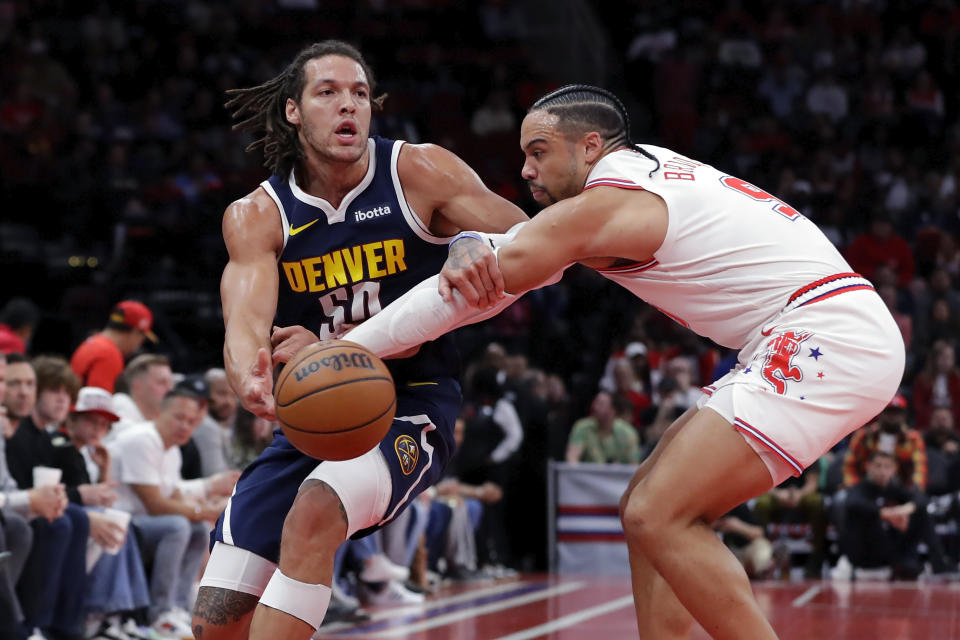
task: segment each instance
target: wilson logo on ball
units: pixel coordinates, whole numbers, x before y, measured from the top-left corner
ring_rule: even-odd
[[[374,370],[376,368],[372,360],[369,355],[362,353],[356,353],[346,354],[342,353],[311,361],[293,373],[298,382],[315,373],[324,368],[331,369],[335,371],[339,371],[346,368],[357,368]]]

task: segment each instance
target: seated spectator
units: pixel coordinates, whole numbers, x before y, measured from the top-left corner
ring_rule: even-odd
[[[927,490],[930,495],[942,495],[960,490],[960,434],[955,429],[952,412],[946,408],[938,408],[933,410],[930,425],[924,435],[930,470]],[[938,456],[938,469],[934,470],[934,456]]]
[[[24,567],[32,545],[32,531],[25,518],[3,506],[6,495],[0,478],[0,639],[17,639],[20,635],[20,627],[24,619],[23,613],[15,587]],[[5,557],[1,554],[10,554]]]
[[[764,527],[760,525],[746,504],[742,504],[719,518],[712,527],[720,533],[724,543],[728,546],[743,566],[747,575],[751,580],[768,578],[775,569],[789,568],[789,556],[784,550],[775,552],[774,546],[766,536]]]
[[[643,390],[643,385],[637,377],[634,369],[629,360],[623,359],[614,364],[613,373],[615,385],[614,396],[625,401],[628,407],[627,416],[624,418],[638,430],[642,429],[644,412],[651,406],[651,399]]]
[[[237,408],[234,431],[229,454],[230,465],[234,468],[242,470],[248,465],[272,442],[274,430],[278,428],[276,424],[253,414],[241,406]]]
[[[64,485],[58,484],[32,488],[32,472],[29,486],[19,486],[7,468],[6,438],[0,438],[0,508],[3,514],[13,514],[9,522],[14,523],[17,517],[29,521],[33,541],[25,563],[21,569],[17,590],[22,610],[22,631],[36,628],[49,633],[78,634],[82,625],[82,603],[84,590],[85,554],[89,530],[89,521],[82,509],[69,505]],[[11,354],[10,358],[19,357],[17,364],[19,380],[31,382],[19,390],[26,403],[18,406],[29,417],[36,399],[35,374],[31,364],[18,354]],[[0,383],[3,380],[6,358],[0,353]],[[4,392],[4,385],[0,384],[0,392]]]
[[[895,578],[915,580],[922,570],[919,553],[919,544],[922,533],[920,513],[914,494],[897,480],[897,461],[891,454],[880,450],[874,450],[869,457],[864,477],[848,490],[846,495],[844,525],[841,535],[841,549],[854,567],[865,568],[891,567]]]
[[[127,391],[114,394],[114,410],[122,419],[114,425],[108,441],[131,426],[155,419],[159,412],[161,403],[166,393],[173,388],[173,375],[169,360],[166,356],[159,354],[142,354],[130,361],[123,373],[123,384]]]
[[[29,416],[36,401],[36,374],[28,358],[22,354],[12,353],[5,357],[6,367],[6,382],[3,403],[6,413],[7,422],[5,427],[8,431],[2,435],[9,440],[21,421]]]
[[[231,450],[238,405],[237,396],[230,386],[223,369],[208,369],[202,377],[209,390],[209,398],[207,414],[195,431],[193,438],[200,452],[203,476],[208,476],[232,468],[236,468],[231,458]]]
[[[124,370],[124,360],[140,348],[145,339],[157,343],[157,337],[152,331],[153,317],[152,312],[140,302],[127,300],[117,303],[111,311],[106,327],[101,331],[88,338],[74,351],[70,362],[74,371],[81,379],[84,386],[98,386],[113,393],[118,375]]]
[[[79,381],[65,359],[51,356],[41,356],[26,364],[33,373],[34,384],[29,387],[33,390],[30,400],[30,413],[20,421],[14,434],[7,444],[7,461],[11,474],[19,486],[28,488],[33,486],[32,468],[36,466],[54,467],[54,450],[50,435],[59,430],[66,418],[73,400],[79,388]]]
[[[857,484],[863,479],[870,456],[875,451],[879,450],[892,455],[898,464],[898,471],[901,483],[907,488],[925,490],[927,479],[927,461],[924,441],[918,431],[909,427],[906,421],[907,400],[904,396],[897,394],[874,422],[854,432],[844,459],[843,468],[845,486],[851,487]]]
[[[206,554],[209,538],[209,523],[219,517],[219,509],[208,505],[206,499],[208,493],[223,493],[223,487],[215,487],[205,480],[184,482],[180,477],[181,457],[179,446],[189,440],[201,414],[201,401],[192,393],[182,389],[168,391],[161,402],[156,420],[129,427],[108,444],[111,460],[112,477],[119,482],[117,508],[130,512],[141,539],[141,545],[152,566],[150,581],[150,620],[154,629],[167,634],[191,635],[189,612],[192,608],[193,583]]]
[[[569,437],[566,458],[567,463],[575,464],[580,462],[633,464],[639,462],[640,452],[639,439],[636,431],[631,425],[616,417],[612,396],[608,393],[601,391],[595,396],[590,408],[590,415],[575,422]]]
[[[84,603],[88,631],[105,638],[124,637],[124,629],[131,631],[138,625],[126,613],[149,605],[149,594],[144,565],[135,535],[99,509],[112,506],[117,497],[109,478],[110,468],[109,453],[101,441],[118,417],[112,411],[112,399],[110,393],[98,387],[86,387],[81,389],[66,421],[64,433],[54,438],[55,466],[63,471],[62,478],[71,501],[86,506],[91,525],[90,537],[99,547],[100,554],[88,570]],[[92,553],[88,548],[88,567]]]
[[[0,314],[0,352],[7,354],[13,353],[26,354],[34,330],[39,320],[40,310],[33,302],[25,298],[12,298],[4,306]]]
[[[960,370],[956,366],[954,346],[945,341],[937,341],[930,350],[924,370],[915,377],[913,389],[914,412],[917,428],[923,431],[930,426],[932,413],[935,408],[947,408],[953,415],[953,424],[960,424]]]
[[[807,522],[811,525],[812,547],[805,569],[805,577],[812,579],[820,578],[825,557],[827,520],[823,497],[818,490],[821,462],[817,461],[804,471],[800,477],[791,477],[755,500],[753,511],[756,521],[766,530],[771,523]]]

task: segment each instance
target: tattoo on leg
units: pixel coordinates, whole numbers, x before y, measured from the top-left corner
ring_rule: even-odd
[[[231,622],[236,622],[254,610],[259,600],[256,595],[214,587],[201,587],[198,591],[194,612],[195,617],[213,625],[225,625]],[[196,640],[201,638],[203,631],[203,625],[198,624],[193,627]]]

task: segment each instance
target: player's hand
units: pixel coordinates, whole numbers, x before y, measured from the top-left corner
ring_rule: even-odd
[[[115,482],[109,483],[87,484],[79,485],[77,488],[84,506],[94,506],[109,507],[116,501],[118,494],[113,490],[116,486]]]
[[[308,345],[319,341],[318,337],[312,332],[300,325],[285,327],[273,327],[271,338],[271,343],[273,350],[272,358],[274,366],[288,362],[299,350]]]
[[[257,355],[257,359],[244,376],[240,383],[240,392],[238,396],[241,403],[245,408],[259,417],[272,421],[276,421],[275,410],[275,403],[272,391],[273,387],[273,380],[270,355],[266,348],[259,348]]]
[[[51,522],[61,516],[67,507],[67,499],[64,485],[58,484],[35,488],[28,490],[29,506],[31,511],[39,516],[44,518]]]
[[[471,306],[483,309],[489,308],[504,296],[504,280],[493,251],[481,241],[469,237],[460,239],[450,245],[448,257],[439,275],[438,292],[445,301],[451,301],[453,289],[457,290]]]

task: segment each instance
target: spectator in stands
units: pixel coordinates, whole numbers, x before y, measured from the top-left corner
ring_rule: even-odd
[[[72,503],[86,507],[90,523],[90,538],[99,545],[99,555],[87,573],[84,609],[87,615],[87,629],[97,637],[113,639],[120,638],[136,628],[136,622],[128,616],[124,618],[121,613],[149,606],[149,593],[144,565],[135,534],[102,512],[100,508],[112,506],[116,500],[115,483],[110,482],[110,454],[101,442],[112,424],[120,418],[112,412],[112,398],[110,393],[100,387],[85,387],[80,390],[67,418],[63,432],[54,437],[54,466],[62,470],[62,480]],[[88,566],[91,552],[88,548]]]
[[[50,356],[40,356],[27,364],[33,373],[35,383],[29,402],[31,406],[29,414],[19,422],[16,431],[7,444],[7,461],[10,473],[20,487],[33,487],[32,469],[36,466],[53,467],[55,460],[52,433],[57,432],[63,424],[79,388],[79,381],[64,358]]]
[[[639,440],[636,430],[628,423],[616,417],[612,395],[601,390],[594,398],[590,407],[590,415],[575,422],[569,438],[566,456],[566,461],[572,465],[580,462],[633,464],[639,462],[640,454]]]
[[[456,580],[469,579],[477,575],[478,562],[475,538],[482,517],[485,504],[495,504],[502,499],[503,493],[499,484],[488,481],[476,486],[460,481],[461,471],[458,458],[466,429],[466,421],[459,417],[455,423],[454,436],[458,451],[451,460],[444,479],[436,485],[431,492],[428,521],[426,530],[428,557],[428,565],[434,570],[438,570],[439,561],[442,557],[446,564],[444,575]]]
[[[875,450],[870,453],[864,477],[848,490],[846,495],[844,527],[841,533],[841,548],[853,566],[863,568],[892,567],[894,578],[913,580],[922,570],[919,554],[919,543],[922,535],[921,520],[914,493],[899,482],[896,459],[887,451]]]
[[[161,354],[141,354],[130,361],[123,373],[123,379],[128,393],[119,392],[114,395],[114,411],[122,418],[114,427],[110,438],[131,426],[155,419],[159,413],[161,403],[166,393],[173,388],[173,375],[168,358]]]
[[[124,359],[138,350],[146,339],[157,343],[157,336],[152,332],[153,314],[143,303],[130,300],[125,300],[116,304],[110,313],[106,327],[101,331],[88,338],[76,349],[71,359],[71,366],[81,379],[84,386],[97,386],[113,393],[118,375],[124,370]]]
[[[491,92],[474,113],[471,119],[470,127],[472,132],[479,137],[501,133],[509,133],[517,130],[516,117],[510,107],[509,97],[506,91],[498,89]]]
[[[956,432],[953,414],[949,408],[938,408],[933,410],[929,426],[924,434],[924,438],[927,450],[929,474],[927,492],[931,495],[937,496],[942,495],[960,490],[960,433]]]
[[[787,523],[804,522],[810,524],[811,544],[812,548],[805,569],[805,577],[813,579],[820,578],[826,551],[826,541],[827,519],[823,498],[818,489],[821,464],[819,460],[805,470],[799,478],[791,477],[756,500],[752,509],[757,523],[767,530],[771,523]]]
[[[205,398],[207,406],[200,423],[194,431],[192,438],[199,455],[200,471],[201,476],[211,476],[232,467],[229,456],[231,433],[233,429],[232,422],[236,412],[236,397],[230,388],[222,369],[214,370],[212,369],[202,376],[188,376],[182,384],[191,384],[197,394]],[[222,413],[225,409],[224,404],[229,408],[229,430],[222,426],[214,414],[214,405],[215,401],[220,403],[218,408]],[[211,372],[220,372],[213,374],[213,379],[219,381],[220,394],[225,395],[222,388],[225,386],[230,392],[226,401],[222,398],[215,399],[211,379]],[[216,378],[221,373],[223,378]]]
[[[0,352],[6,354],[13,353],[26,354],[32,336],[40,316],[40,310],[33,302],[25,298],[12,298],[4,306],[0,313]]]
[[[925,490],[927,479],[927,462],[925,445],[922,437],[918,431],[909,427],[906,421],[907,399],[898,393],[874,422],[853,433],[844,460],[844,486],[852,487],[863,479],[871,454],[878,450],[889,454],[896,460],[901,484],[909,489]]]
[[[960,424],[960,369],[957,368],[954,346],[946,341],[941,340],[934,343],[928,354],[926,364],[922,372],[917,375],[914,381],[913,392],[914,412],[917,429],[924,430],[930,426],[932,413],[935,408],[947,408],[953,413],[954,424]]]
[[[29,521],[33,537],[30,553],[22,570],[17,588],[23,612],[25,630],[36,628],[46,632],[78,635],[82,625],[85,566],[85,554],[89,531],[89,521],[82,509],[69,504],[64,485],[60,483],[41,487],[33,487],[32,469],[26,485],[19,485],[9,471],[7,465],[6,439],[0,439],[0,503],[5,513],[12,512]],[[19,384],[17,406],[29,421],[36,399],[36,375],[31,364],[19,354],[11,354],[8,358],[16,361],[16,377],[20,382],[29,381],[29,385]]]
[[[651,405],[650,397],[643,391],[643,385],[637,377],[631,362],[627,357],[614,364],[613,374],[615,386],[614,395],[615,399],[621,399],[626,402],[629,409],[625,418],[639,433],[643,426],[643,417],[645,412]]]
[[[886,265],[894,269],[897,286],[906,287],[913,279],[915,267],[913,253],[908,243],[895,232],[889,215],[882,212],[875,212],[870,225],[870,230],[854,238],[846,252],[846,256],[853,270],[872,280],[879,266]]]
[[[204,377],[210,389],[210,400],[208,412],[212,425],[217,427],[219,438],[213,437],[212,432],[209,433],[211,442],[219,442],[226,468],[237,468],[231,456],[232,442],[234,437],[235,423],[239,406],[238,398],[227,380],[225,371],[221,368],[211,368],[205,372]],[[199,432],[202,427],[197,427]],[[197,432],[194,437],[199,437]],[[212,468],[210,472],[215,472]]]
[[[714,529],[720,533],[725,544],[730,548],[741,563],[750,579],[763,579],[769,577],[773,571],[779,568],[789,568],[789,556],[785,549],[776,549],[766,535],[765,528],[760,524],[754,514],[746,504],[741,504],[717,520],[713,525]]]
[[[36,374],[27,357],[21,354],[13,353],[6,356],[6,389],[3,403],[6,410],[7,424],[9,431],[4,433],[4,438],[10,438],[13,434],[21,420],[29,416],[36,401]]]
[[[163,633],[190,636],[190,614],[193,583],[206,554],[209,538],[209,523],[218,517],[219,509],[207,506],[207,495],[228,493],[232,488],[217,486],[205,479],[184,481],[180,477],[181,457],[179,446],[189,440],[201,413],[201,401],[195,394],[183,389],[174,389],[165,394],[155,419],[123,430],[108,445],[111,458],[112,477],[119,482],[117,507],[131,513],[146,556],[152,559],[150,620],[153,628]]]
[[[270,443],[273,437],[273,432],[277,425],[255,415],[242,407],[238,407],[236,414],[234,431],[229,454],[229,459],[232,467],[242,470],[260,454]]]
[[[24,618],[15,587],[22,572],[32,545],[32,531],[25,518],[14,511],[17,500],[29,502],[29,492],[12,491],[15,486],[6,469],[5,458],[5,438],[0,437],[0,553],[8,553],[6,560],[0,560],[0,638],[13,639],[20,637],[19,629]],[[0,351],[0,402],[5,394],[6,376],[6,356]],[[0,420],[6,420],[4,407],[0,406]]]

